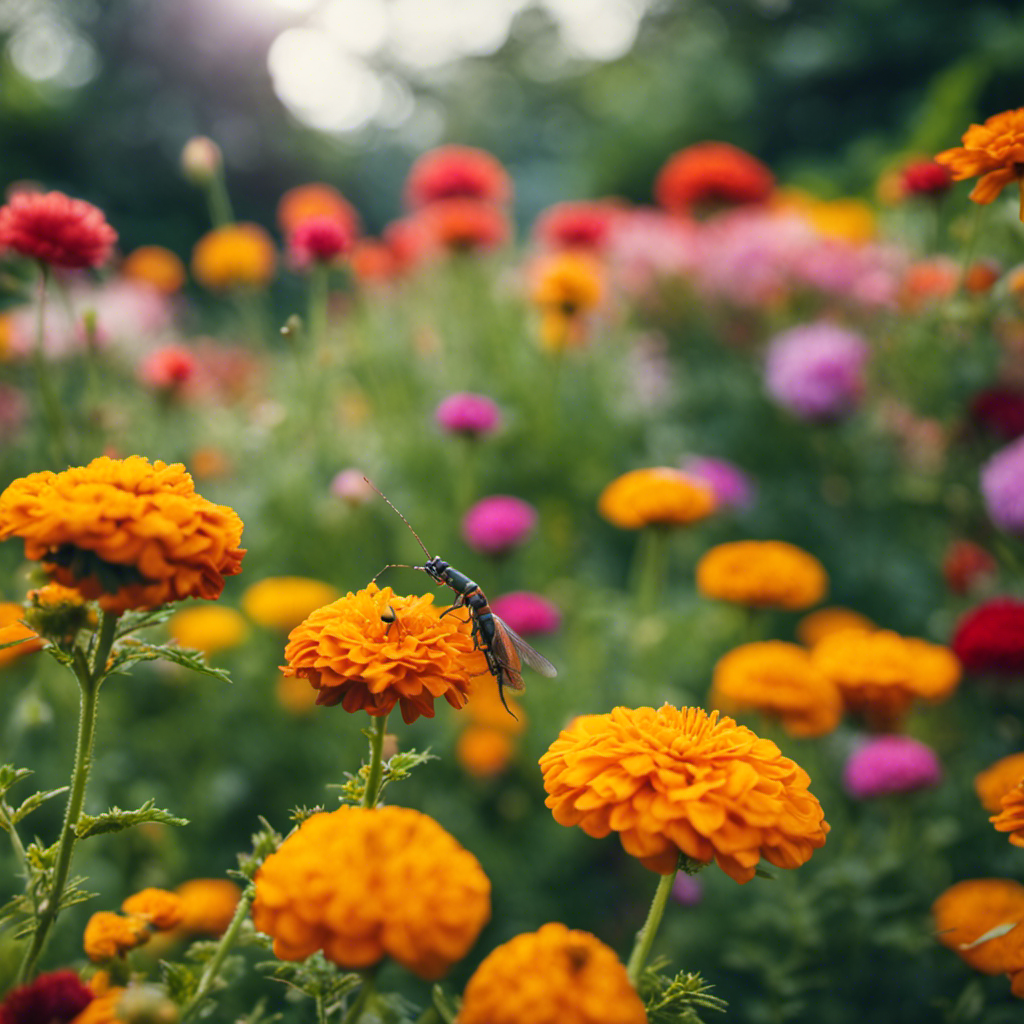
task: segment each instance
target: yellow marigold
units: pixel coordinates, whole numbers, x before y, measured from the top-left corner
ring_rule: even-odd
[[[321,948],[328,959],[347,970],[369,968],[387,955],[422,978],[437,978],[467,953],[490,917],[490,883],[476,859],[435,821],[415,810],[392,806],[369,809],[344,805],[335,812],[312,815],[263,863],[255,878],[257,894],[251,914],[256,928],[274,937],[274,954],[285,960],[303,959]]]
[[[797,639],[806,647],[812,648],[825,637],[833,633],[851,629],[873,630],[877,628],[871,620],[856,611],[838,606],[832,606],[819,609],[801,618],[796,627]]]
[[[308,681],[302,677],[294,676],[278,675],[275,687],[275,695],[279,705],[291,714],[298,716],[306,715],[314,710],[317,705],[318,691],[309,685]]]
[[[598,264],[588,256],[574,252],[561,252],[541,259],[534,268],[532,278],[531,299],[537,306],[556,310],[568,316],[573,316],[593,310],[601,303],[604,289],[602,272]]]
[[[932,909],[936,935],[940,943],[954,951],[971,967],[987,974],[1010,973],[1024,969],[1024,886],[1008,879],[989,878],[960,881],[943,892],[934,903]],[[1017,925],[1006,933],[973,945],[978,939],[999,927],[1006,925]]]
[[[246,286],[255,287],[265,286],[273,276],[276,262],[275,248],[271,237],[260,225],[252,223],[238,223],[216,228],[204,235],[194,246],[192,258],[192,273],[196,280],[205,287],[217,291]]]
[[[241,601],[242,609],[251,620],[263,627],[285,631],[291,630],[317,609],[336,601],[341,595],[334,586],[318,580],[296,576],[268,577],[253,584],[243,593]]]
[[[281,669],[285,675],[305,677],[319,692],[317,703],[328,707],[340,703],[348,713],[365,709],[372,716],[386,715],[399,702],[403,719],[409,724],[420,716],[434,717],[434,699],[443,696],[457,710],[465,704],[471,672],[487,672],[481,653],[475,652],[470,623],[458,615],[444,616],[433,604],[433,595],[401,597],[372,583],[368,587],[316,610],[290,633],[285,653],[288,664]],[[382,617],[394,610],[396,622],[385,622]]]
[[[175,890],[181,901],[183,913],[179,928],[187,932],[220,935],[230,923],[242,894],[238,885],[227,879],[193,879],[178,886]]]
[[[148,887],[125,899],[121,907],[124,913],[148,922],[151,928],[162,931],[172,929],[181,922],[184,912],[181,898],[177,893],[154,887]]]
[[[249,631],[249,627],[245,619],[237,610],[221,605],[194,606],[177,612],[168,621],[168,630],[172,639],[182,647],[198,650],[210,655],[237,647],[244,642]]]
[[[186,273],[183,263],[175,253],[165,247],[157,245],[146,245],[135,249],[126,257],[121,266],[121,273],[124,277],[146,283],[164,294],[173,294],[180,290],[185,283]]]
[[[825,735],[838,727],[843,711],[842,697],[836,685],[816,669],[808,652],[796,644],[773,640],[746,644],[734,649],[721,658],[715,667],[710,702],[712,706],[733,714],[753,710],[779,720],[785,730],[792,736],[809,737]]]
[[[1016,182],[1020,190],[1020,217],[1024,222],[1024,107],[992,115],[982,125],[972,124],[962,138],[963,145],[943,151],[935,156],[935,161],[948,167],[955,181],[959,181],[981,175],[969,197],[975,203],[986,204],[993,202],[1007,185]]]
[[[705,553],[699,561],[696,570],[697,589],[706,596],[747,606],[799,610],[820,602],[827,592],[828,578],[823,566],[815,557],[787,542],[749,540],[718,545]]]
[[[707,485],[679,470],[667,466],[633,470],[618,477],[605,487],[598,499],[598,513],[613,525],[623,529],[640,529],[646,526],[681,526],[706,518],[715,510],[714,494]]]
[[[0,602],[0,644],[13,642],[19,640],[24,641],[0,650],[0,669],[8,665],[26,655],[41,650],[44,645],[42,638],[33,630],[20,621],[26,616],[25,608],[18,602]]]
[[[1009,832],[1009,843],[1019,847],[1024,847],[1024,780],[1002,796],[1000,812],[989,818],[997,832]]]
[[[823,845],[829,828],[818,800],[809,792],[810,777],[775,745],[716,712],[665,705],[658,709],[617,707],[609,714],[580,716],[563,732],[540,760],[549,807],[559,825],[579,825],[590,837],[601,838],[617,830],[625,851],[662,875],[674,871],[679,853],[704,864],[713,860],[738,883],[750,881],[762,856],[777,867],[796,868],[808,860],[815,849]]]
[[[616,953],[594,936],[584,931],[571,930],[561,923],[549,923],[532,933],[521,934],[492,951],[481,963],[467,984],[456,1024],[647,1024],[645,1009]]]
[[[230,461],[223,451],[213,446],[200,446],[193,451],[190,460],[193,475],[198,479],[216,479],[223,478],[231,472],[232,466]]]
[[[502,773],[510,764],[515,752],[515,740],[506,731],[486,726],[470,725],[460,733],[456,744],[455,753],[460,766],[470,775],[481,778],[488,778]]]
[[[85,953],[91,960],[98,962],[112,959],[146,942],[150,934],[149,925],[144,918],[133,916],[124,916],[110,911],[99,911],[91,916],[84,931],[83,942]]]
[[[985,810],[994,813],[999,812],[1003,797],[1024,780],[1024,752],[1010,755],[999,760],[975,777],[975,790]]]
[[[140,455],[121,460],[104,457],[60,473],[42,471],[13,481],[0,496],[0,541],[15,536],[24,538],[27,558],[40,560],[52,579],[98,601],[108,611],[155,607],[189,597],[216,599],[223,589],[224,576],[239,573],[244,552],[239,546],[243,524],[232,508],[212,503],[196,493],[192,479],[181,464],[152,463]]]

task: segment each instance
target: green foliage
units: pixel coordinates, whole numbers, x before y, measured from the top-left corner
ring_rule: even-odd
[[[643,971],[638,986],[638,991],[645,1005],[649,1024],[705,1024],[698,1011],[709,1011],[724,1012],[728,1006],[725,1000],[713,995],[712,988],[698,973],[679,972],[672,978],[663,973],[669,961],[664,960],[654,962]]]
[[[348,998],[364,982],[360,974],[342,972],[319,952],[304,960],[296,962],[268,961],[257,964],[259,969],[275,980],[308,997],[324,1007],[324,1013],[328,1015],[339,1012]]]
[[[116,647],[108,664],[110,673],[120,672],[130,665],[145,661],[164,660],[188,669],[201,675],[212,677],[223,682],[231,682],[230,674],[226,670],[210,666],[202,652],[182,648],[172,643],[153,644],[131,639],[123,642]]]
[[[169,812],[155,807],[155,801],[151,799],[135,810],[127,811],[115,807],[98,815],[81,814],[74,827],[75,834],[80,840],[99,834],[118,832],[145,823],[159,823],[180,826],[188,825],[187,819],[176,817]]]
[[[382,775],[378,800],[390,782],[399,782],[409,778],[415,768],[438,758],[428,749],[422,752],[411,750],[397,753],[383,763]],[[348,781],[342,784],[329,784],[327,788],[339,790],[339,798],[342,803],[361,805],[366,791],[366,785],[370,770],[370,763],[364,763],[356,774],[346,773]],[[364,730],[363,734],[370,737],[369,731]]]

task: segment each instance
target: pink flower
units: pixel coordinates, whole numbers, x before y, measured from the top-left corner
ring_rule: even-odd
[[[533,226],[533,236],[544,246],[555,249],[582,249],[594,252],[602,251],[609,240],[615,219],[623,212],[621,207],[609,201],[568,201],[554,204],[541,212]]]
[[[698,905],[702,901],[703,895],[703,887],[699,878],[681,871],[676,876],[673,882],[671,894],[673,899],[681,905],[689,907]]]
[[[738,509],[747,508],[753,503],[755,495],[754,486],[748,476],[738,467],[727,460],[695,455],[684,458],[681,469],[707,484],[713,492],[718,507]]]
[[[335,217],[320,215],[306,218],[297,224],[288,236],[289,257],[293,265],[298,269],[305,269],[315,263],[328,263],[351,248],[354,240],[352,233],[348,226]]]
[[[913,791],[938,784],[942,775],[939,759],[931,748],[917,740],[905,735],[881,735],[868,740],[855,750],[846,763],[843,774],[844,789],[854,798],[861,800]]]
[[[405,187],[405,199],[408,206],[414,209],[439,201],[454,198],[468,198],[499,204],[508,202],[512,195],[512,182],[507,172],[498,159],[488,152],[471,147],[458,145],[444,145],[426,152],[417,159],[410,170]]]
[[[357,507],[366,503],[376,497],[374,490],[366,480],[363,471],[355,468],[348,468],[339,472],[332,481],[330,488],[331,494],[352,507]]]
[[[504,495],[495,495],[483,499],[471,507],[462,520],[462,536],[473,550],[490,555],[502,555],[523,543],[536,525],[537,514],[532,505],[516,497]]]
[[[449,396],[440,403],[435,412],[435,420],[442,429],[469,437],[476,437],[493,432],[500,424],[500,411],[495,402],[485,395],[467,392],[459,392]]]
[[[524,636],[554,632],[560,627],[562,618],[558,607],[544,597],[528,591],[515,591],[499,596],[490,602],[492,611],[502,619],[514,630]]]
[[[1011,533],[1024,534],[1024,436],[996,452],[981,468],[980,479],[981,490],[989,516],[998,527]]]
[[[71,198],[58,191],[46,193],[23,191],[15,194],[0,210],[0,247],[8,247],[22,255],[56,267],[74,269],[97,267],[108,260],[118,236],[115,230],[108,224],[102,211],[88,202]]]
[[[167,345],[151,353],[144,359],[139,368],[139,377],[143,384],[157,391],[168,393],[179,393],[194,376],[198,365],[196,358],[190,350],[180,345]]]

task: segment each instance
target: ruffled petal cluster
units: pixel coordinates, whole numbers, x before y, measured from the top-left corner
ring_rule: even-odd
[[[692,476],[672,467],[654,467],[634,470],[621,475],[606,486],[598,500],[598,512],[607,521],[622,529],[641,529],[647,526],[681,526],[696,522],[711,515],[716,506],[713,492],[710,486]]]
[[[999,813],[992,816],[990,820],[996,830],[1000,832],[1009,832],[1009,843],[1019,847],[1024,847],[1024,781],[1009,790],[1002,798]]]
[[[1014,676],[1024,671],[1024,601],[1008,597],[999,597],[991,600],[971,610],[958,623],[951,642],[954,650],[968,672],[985,673]]]
[[[762,857],[780,868],[800,867],[824,841],[829,828],[818,800],[809,792],[809,775],[772,743],[726,717],[697,708],[679,709],[666,705],[658,709],[618,707],[608,714],[580,716],[563,732],[540,760],[548,804],[557,823],[579,827],[596,839],[617,831],[625,851],[662,875],[674,871],[680,853],[705,864],[713,860],[738,883],[751,880]]]
[[[140,455],[121,460],[101,456],[88,464],[59,473],[39,472],[13,481],[0,496],[0,539],[23,537],[27,558],[39,560],[52,578],[100,604],[107,611],[154,607],[191,597],[216,599],[223,590],[225,576],[238,574],[245,551],[239,547],[243,524],[232,508],[213,503],[197,494],[191,477],[181,464],[152,463]]]
[[[241,287],[262,287],[272,279],[276,265],[276,252],[273,241],[264,228],[254,223],[238,223],[216,228],[204,235],[195,245],[192,256],[192,273],[198,283],[211,290],[218,291]]]
[[[800,610],[820,602],[827,592],[828,578],[823,566],[815,557],[793,545],[782,541],[762,541],[748,540],[718,545],[704,554],[696,566],[696,582],[698,590],[705,596],[751,607],[766,607],[790,610]]]
[[[98,911],[91,916],[86,926],[83,937],[83,944],[86,954],[91,960],[98,962],[113,959],[146,942],[150,935],[150,929],[146,919],[134,916],[124,916],[110,911]]]
[[[179,927],[186,932],[220,935],[231,921],[242,893],[238,885],[228,879],[202,878],[190,880],[181,884],[175,890],[181,901],[183,914]]]
[[[1002,758],[977,775],[974,782],[975,790],[984,809],[994,814],[1000,810],[1003,797],[1022,782],[1024,782],[1024,751]]]
[[[435,821],[415,810],[390,806],[371,810],[345,805],[334,812],[312,815],[264,862],[255,878],[257,894],[252,911],[254,926],[273,937],[275,955],[286,960],[303,959],[318,950],[343,969],[364,969],[389,956],[422,978],[438,978],[467,953],[490,917],[490,883],[477,860]]]
[[[153,930],[169,930],[181,923],[184,915],[184,908],[180,895],[160,888],[149,887],[140,891],[125,899],[121,908],[124,913],[145,920]]]
[[[961,881],[943,892],[933,904],[932,911],[937,941],[956,952],[970,967],[987,974],[1006,973],[1013,978],[1015,995],[1024,967],[1024,886],[1010,879],[988,878]],[[1009,930],[981,942],[977,941],[997,929],[1002,931],[1008,925]]]
[[[461,145],[447,145],[434,148],[420,156],[411,167],[405,186],[405,200],[408,206],[414,209],[454,198],[464,198],[488,203],[503,204],[511,201],[513,189],[512,181],[507,171],[498,159],[484,150]]]
[[[771,171],[755,157],[728,143],[707,140],[674,153],[661,169],[654,185],[655,200],[664,208],[674,213],[688,214],[698,207],[717,204],[734,205],[765,202],[772,194],[775,184]]]
[[[67,1024],[81,1013],[93,999],[93,993],[81,981],[76,973],[70,970],[61,970],[40,975],[34,981],[11,990],[0,1005],[0,1024]]]
[[[71,198],[60,192],[43,193],[23,191],[16,194],[0,209],[0,248],[10,248],[22,255],[52,266],[68,269],[81,269],[99,266],[107,261],[117,240],[117,233],[107,222],[102,211],[88,202]]]

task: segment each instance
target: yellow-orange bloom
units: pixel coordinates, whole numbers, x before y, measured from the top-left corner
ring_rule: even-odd
[[[717,545],[703,555],[696,568],[697,589],[706,596],[746,606],[799,610],[818,603],[825,595],[828,585],[827,574],[818,559],[794,545],[779,541],[760,541],[748,540]]]
[[[243,593],[241,603],[243,611],[251,620],[264,627],[284,631],[291,630],[317,609],[337,600],[341,595],[335,587],[325,582],[309,578],[294,576],[267,577],[253,584]]]
[[[515,741],[509,733],[501,729],[471,724],[461,732],[456,743],[455,754],[460,766],[470,775],[481,778],[488,778],[502,773],[510,764],[515,752]]]
[[[808,652],[796,644],[773,640],[746,644],[734,649],[721,658],[715,668],[709,701],[712,706],[733,714],[753,710],[777,719],[790,735],[799,737],[821,736],[833,731],[839,724],[843,709],[842,698],[836,685],[816,669]]]
[[[89,1003],[83,1011],[73,1018],[70,1024],[123,1024],[126,1019],[119,1011],[120,1004],[126,990],[119,986],[104,986],[102,991]]]
[[[26,557],[39,560],[52,579],[96,600],[107,611],[154,607],[189,597],[216,599],[224,587],[224,576],[240,573],[244,549],[239,547],[243,523],[230,507],[214,504],[196,493],[192,479],[181,464],[152,463],[138,455],[122,460],[100,457],[86,465],[57,473],[41,471],[13,481],[0,496],[0,540],[16,536],[24,539]]]
[[[1024,780],[1024,751],[1000,759],[975,777],[975,790],[985,810],[991,813],[998,813],[1001,807],[1002,798]]]
[[[360,227],[358,215],[354,208],[337,189],[326,183],[313,182],[294,187],[283,194],[277,206],[277,219],[283,235],[290,235],[299,224],[312,218],[327,217],[334,219],[346,227],[351,237],[358,235]]]
[[[202,651],[209,656],[238,646],[245,640],[250,628],[243,617],[237,610],[221,605],[208,605],[188,608],[177,612],[168,620],[167,628],[172,639],[182,647]]]
[[[135,249],[127,256],[121,266],[121,273],[123,277],[146,283],[164,294],[173,294],[180,290],[184,284],[186,275],[183,263],[175,253],[164,247],[157,245],[147,245]]]
[[[933,904],[932,911],[937,937],[940,943],[956,952],[968,965],[986,974],[1015,973],[1024,969],[1024,886],[1012,880],[991,878],[961,881],[943,892]],[[1008,932],[973,945],[978,939],[999,927],[1016,924]]]
[[[543,258],[536,263],[532,274],[531,299],[538,307],[551,307],[567,315],[575,315],[593,310],[602,302],[604,287],[602,271],[595,260],[579,252],[561,252]]]
[[[499,730],[513,736],[523,734],[528,723],[528,717],[521,705],[506,693],[505,700],[515,717],[510,715],[492,678],[489,674],[473,679],[465,714],[475,725]]]
[[[386,715],[399,702],[403,719],[409,724],[421,715],[433,718],[435,698],[444,697],[455,709],[464,706],[472,672],[487,672],[481,653],[475,651],[470,624],[457,615],[444,616],[433,604],[433,595],[404,597],[373,584],[317,610],[290,632],[285,654],[288,664],[281,669],[285,675],[305,677],[319,692],[317,704],[331,706],[340,703],[348,713],[365,709],[372,716]]]
[[[328,959],[345,969],[364,969],[389,956],[422,978],[437,979],[468,952],[490,916],[490,883],[476,859],[435,821],[415,810],[392,806],[369,809],[344,805],[335,812],[312,815],[262,864],[255,878],[257,894],[251,914],[256,928],[274,937],[274,953],[283,960],[302,960],[321,948]]]
[[[311,686],[306,679],[296,676],[287,676],[282,674],[278,676],[275,686],[275,695],[278,703],[283,709],[296,716],[303,716],[312,712],[317,706],[318,691]]]
[[[153,929],[161,931],[172,929],[181,922],[184,912],[181,898],[177,893],[158,888],[151,887],[142,890],[125,899],[121,907],[124,913],[146,921]]]
[[[668,467],[654,467],[634,470],[621,475],[605,487],[598,499],[598,513],[613,525],[623,529],[640,529],[647,526],[682,526],[704,519],[715,510],[714,494],[707,485],[679,470]]]
[[[1003,796],[1001,800],[1001,808],[999,813],[992,816],[990,820],[996,830],[1002,832],[1009,832],[1009,843],[1019,847],[1024,847],[1024,780]]]
[[[962,138],[963,145],[943,151],[935,156],[935,161],[948,167],[955,181],[981,176],[968,198],[981,205],[993,202],[1007,185],[1016,182],[1020,190],[1020,217],[1024,222],[1024,107],[992,115],[982,125],[972,124]]]
[[[146,942],[150,934],[150,929],[146,919],[134,916],[123,916],[114,912],[100,911],[91,916],[84,931],[83,942],[85,953],[92,961],[99,962],[112,959]]]
[[[0,669],[27,654],[41,650],[44,645],[42,638],[33,630],[20,621],[26,616],[25,608],[18,602],[0,602],[0,644],[21,641],[13,646],[0,650]]]
[[[808,790],[810,780],[805,771],[779,751],[779,747],[729,718],[697,708],[677,709],[666,704],[659,709],[618,707],[608,714],[580,716],[564,730],[540,760],[549,807],[559,825],[579,825],[590,837],[601,838],[616,830],[625,851],[662,875],[674,871],[680,853],[705,864],[713,860],[738,883],[750,881],[762,856],[777,867],[796,868],[808,860],[815,849],[823,845],[829,828],[818,800]]]
[[[175,891],[181,901],[182,915],[179,928],[186,932],[220,935],[230,924],[242,893],[238,885],[227,879],[194,879],[178,885]]]
[[[561,923],[549,923],[532,933],[521,934],[492,951],[481,963],[467,984],[456,1024],[647,1024],[645,1009],[616,953],[588,932],[571,930]]]
[[[276,253],[272,239],[260,225],[252,223],[238,223],[216,228],[204,235],[194,246],[192,257],[192,273],[196,280],[206,288],[217,291],[240,287],[263,287],[272,279],[276,264]]]
[[[796,627],[797,639],[806,647],[812,648],[829,634],[851,629],[859,629],[872,631],[877,628],[873,622],[865,616],[853,610],[838,606],[832,606],[819,609],[801,618]]]

